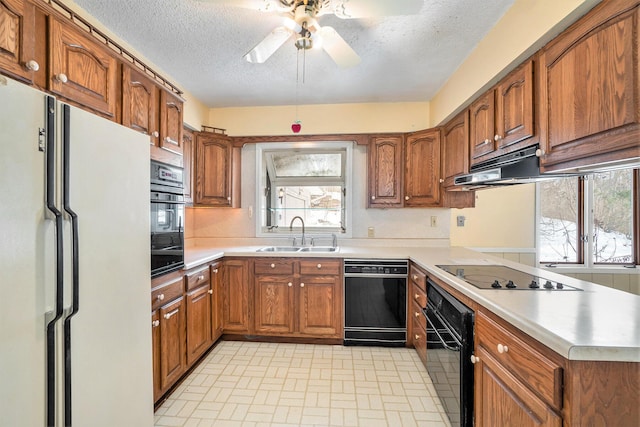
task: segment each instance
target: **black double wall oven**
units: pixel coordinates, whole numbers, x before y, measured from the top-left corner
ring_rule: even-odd
[[[185,203],[184,199],[183,172],[182,168],[157,162],[151,160],[150,177],[150,222],[151,244],[151,278],[182,268],[184,264],[184,209]]]

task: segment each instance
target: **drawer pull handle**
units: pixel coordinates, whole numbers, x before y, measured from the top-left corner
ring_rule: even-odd
[[[275,264],[273,263],[271,264],[270,265],[270,266],[272,269],[275,268]]]
[[[317,264],[317,268],[320,269],[322,268],[322,266],[319,262],[319,264]]]
[[[158,296],[156,297],[158,301],[163,301],[165,299],[165,295],[163,294],[158,294],[160,295],[156,295]]]
[[[416,334],[414,338],[415,341],[419,341],[420,336],[417,334]]]
[[[501,354],[507,353],[508,352],[508,348],[507,346],[502,344],[498,344],[497,347],[498,352]]]
[[[61,74],[57,74],[55,77],[58,82],[63,83],[63,84],[68,82],[68,77],[63,73],[59,73]]]
[[[159,326],[160,322],[159,320],[156,320],[152,321],[152,327],[154,327],[154,328]]]
[[[153,130],[152,135],[154,138],[158,138],[159,137],[159,133],[158,131],[154,131]]]
[[[204,275],[199,275],[197,280],[199,281],[204,280]]]
[[[494,141],[499,141],[504,138],[500,135],[496,134],[495,136],[494,134]]]
[[[38,72],[40,67],[38,62],[32,59],[24,63],[25,68],[31,71]]]
[[[301,283],[300,286],[302,288],[306,285],[303,283]]]
[[[288,287],[292,287],[293,283],[292,285],[292,282],[288,282]]]
[[[213,290],[211,289],[209,289],[208,292],[209,294],[213,294]]]
[[[480,362],[480,358],[473,355],[471,355],[470,360],[471,358],[471,363],[474,364]]]
[[[168,320],[169,319],[175,314],[178,313],[179,309],[177,309],[164,315],[163,317]]]

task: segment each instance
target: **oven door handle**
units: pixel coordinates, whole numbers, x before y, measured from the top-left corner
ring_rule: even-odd
[[[424,311],[427,323],[427,328],[428,330],[430,325],[433,330],[441,343],[446,349],[453,351],[460,352],[462,344],[455,336],[439,314],[433,310],[427,307]],[[456,347],[451,346],[442,336],[434,324],[429,317],[429,313],[433,313],[433,315],[437,317],[444,327],[450,334],[452,338],[453,338],[457,345]]]

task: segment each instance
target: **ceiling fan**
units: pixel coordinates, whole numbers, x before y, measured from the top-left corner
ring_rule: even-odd
[[[263,63],[277,50],[290,39],[294,38],[296,49],[305,50],[320,45],[339,67],[346,68],[357,65],[360,61],[360,57],[338,33],[335,29],[329,26],[320,26],[317,19],[323,15],[332,14],[343,19],[352,19],[414,14],[418,12],[425,0],[240,0],[200,0],[212,3],[224,4],[272,13],[277,13],[285,16],[285,24],[276,28],[243,57],[250,63]]]

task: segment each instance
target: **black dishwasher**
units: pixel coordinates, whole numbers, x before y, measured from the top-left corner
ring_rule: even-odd
[[[427,320],[427,370],[443,406],[453,426],[473,427],[473,396],[474,378],[471,357],[473,350],[473,338],[474,312],[431,280],[427,279],[427,306],[424,310]]]

